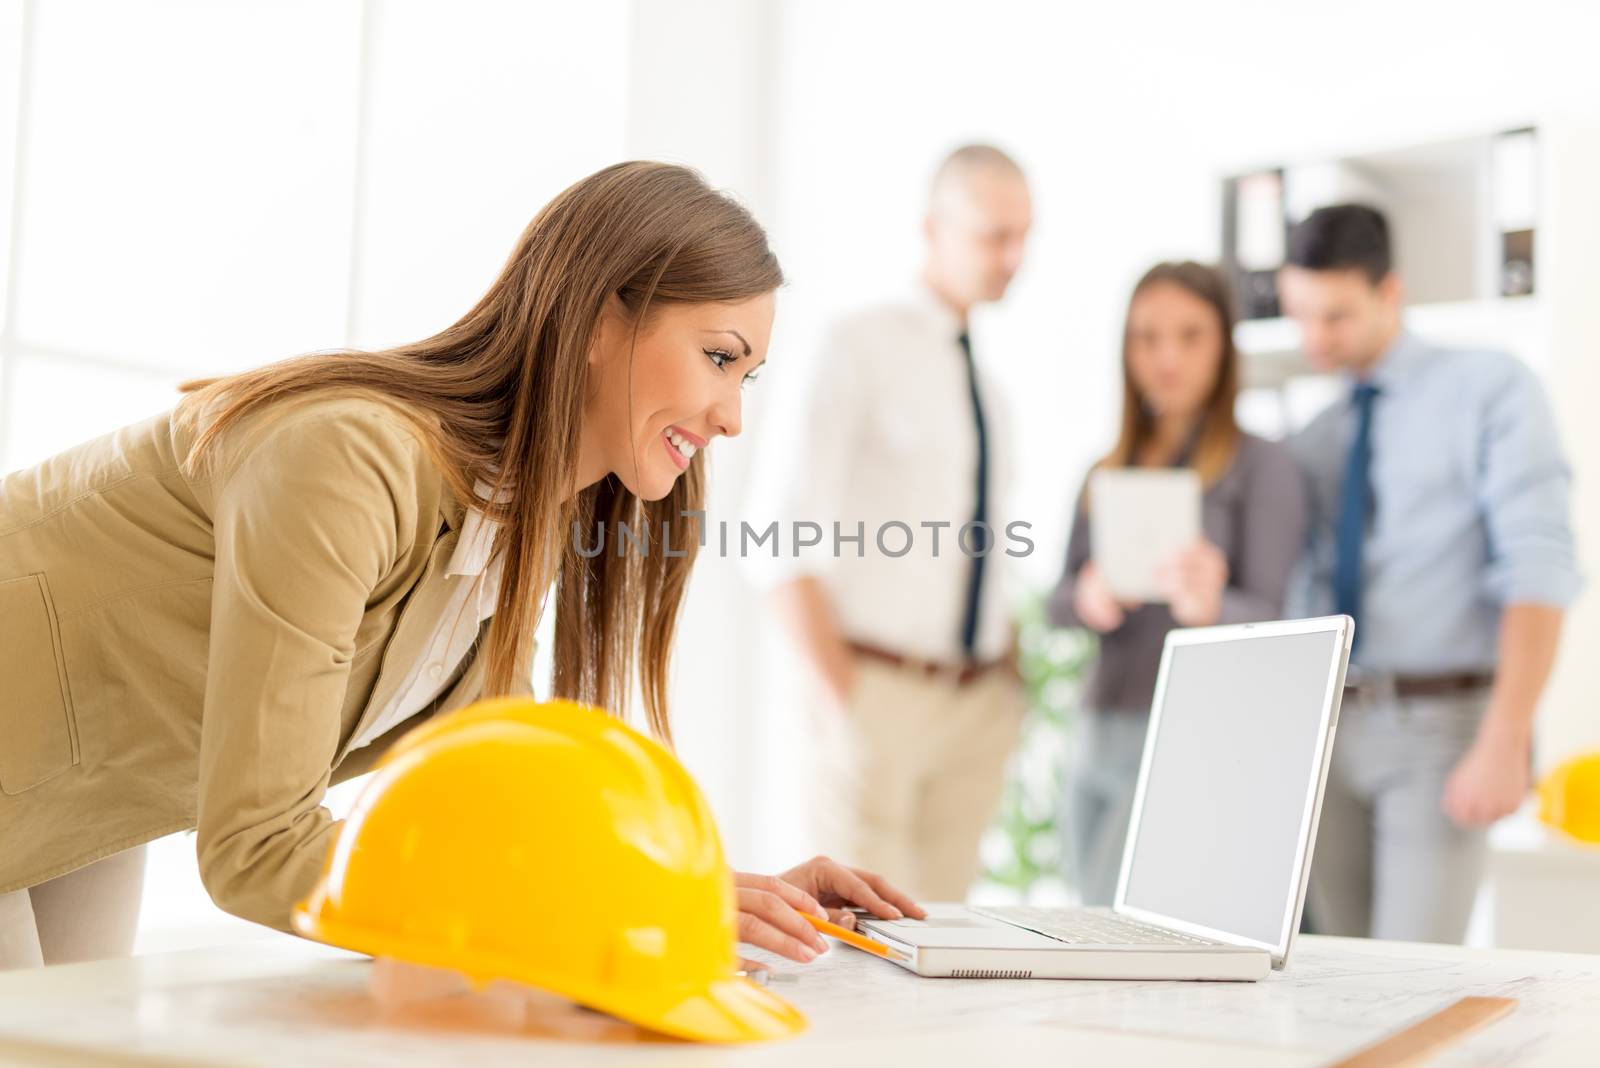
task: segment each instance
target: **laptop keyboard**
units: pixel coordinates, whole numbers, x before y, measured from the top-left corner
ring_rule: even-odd
[[[971,911],[1071,944],[1120,945],[1181,945],[1216,946],[1217,942],[1129,919],[1116,914],[1070,909],[1006,906],[989,908],[973,907]]]

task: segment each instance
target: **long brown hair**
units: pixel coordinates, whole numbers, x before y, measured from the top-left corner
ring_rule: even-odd
[[[784,279],[762,228],[747,210],[684,167],[637,161],[613,165],[570,186],[538,213],[523,232],[503,270],[480,301],[455,324],[424,340],[377,352],[343,351],[298,357],[234,376],[186,384],[180,413],[200,427],[187,463],[198,465],[231,423],[265,405],[323,390],[354,390],[390,399],[415,418],[451,492],[501,524],[494,549],[505,556],[499,596],[487,643],[486,695],[504,693],[530,673],[532,638],[544,592],[555,582],[554,692],[612,710],[627,704],[635,666],[650,728],[670,741],[667,692],[672,637],[700,535],[683,517],[704,507],[704,458],[698,452],[663,500],[642,502],[612,475],[569,498],[576,477],[588,362],[606,300],[616,295],[631,318],[635,339],[656,304],[738,302],[774,291]],[[620,548],[617,524],[651,534],[648,551],[578,553],[578,531],[589,552],[599,537]],[[472,490],[480,480],[493,488],[484,498]]]
[[[1193,261],[1159,263],[1146,272],[1133,289],[1124,326],[1122,360],[1124,389],[1120,435],[1114,447],[1098,464],[1102,467],[1133,467],[1155,431],[1155,418],[1140,396],[1134,380],[1129,359],[1132,305],[1143,292],[1158,284],[1174,284],[1208,304],[1216,313],[1220,330],[1222,353],[1214,386],[1206,402],[1187,465],[1197,471],[1204,486],[1209,487],[1227,471],[1236,456],[1241,434],[1234,415],[1239,385],[1239,357],[1233,337],[1234,317],[1231,289],[1220,270]]]

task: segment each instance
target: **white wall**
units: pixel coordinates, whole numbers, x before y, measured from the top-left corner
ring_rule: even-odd
[[[1550,212],[1562,225],[1539,238],[1547,242],[1538,265],[1551,282],[1542,298],[1550,307],[1550,363],[1547,375],[1557,419],[1576,474],[1573,498],[1573,518],[1588,586],[1568,617],[1558,662],[1541,711],[1536,754],[1541,768],[1600,747],[1600,663],[1593,654],[1600,641],[1600,421],[1595,418],[1594,403],[1600,393],[1600,304],[1595,298],[1600,281],[1596,250],[1600,245],[1600,109],[1600,101],[1592,90],[1579,106],[1553,108],[1549,156],[1553,164],[1544,189]]]
[[[961,140],[994,139],[1017,154],[1035,181],[1037,221],[1028,264],[1010,299],[982,324],[1025,444],[1020,490],[1040,539],[1024,575],[1037,584],[1054,579],[1069,500],[1090,457],[1105,446],[1116,411],[1116,336],[1129,284],[1152,259],[1217,254],[1220,175],[1254,164],[1412,144],[1560,117],[1568,129],[1600,119],[1600,7],[1555,2],[1292,5],[1230,0],[1093,5],[795,0],[423,3],[419,0],[182,3],[177,0],[0,0],[0,285],[0,468],[19,465],[169,403],[175,380],[343,343],[376,344],[433,331],[466,307],[493,275],[524,222],[555,190],[606,162],[632,154],[686,160],[740,194],[769,225],[788,274],[770,368],[750,391],[745,434],[758,439],[763,404],[785,386],[784,364],[805,361],[825,316],[905,285],[917,266],[922,195],[932,163]],[[805,729],[792,659],[729,562],[711,559],[697,573],[680,642],[677,709],[682,752],[710,793],[736,864],[775,868],[806,850]],[[1551,384],[1580,476],[1577,513],[1590,571],[1600,567],[1600,430],[1585,408],[1597,391],[1596,324],[1578,313],[1597,284],[1597,179],[1560,185],[1573,231],[1552,235],[1545,295],[1564,310],[1552,322]],[[1600,743],[1592,696],[1600,686],[1586,653],[1600,626],[1587,602],[1576,616],[1546,725],[1546,754]],[[736,511],[757,443],[743,440],[713,447],[713,517]],[[188,863],[181,839],[166,863]]]

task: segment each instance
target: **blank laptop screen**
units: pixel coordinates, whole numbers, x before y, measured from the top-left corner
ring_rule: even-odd
[[[1318,770],[1318,741],[1322,709],[1341,634],[1328,631],[1173,645],[1140,819],[1134,838],[1124,904],[1271,945],[1281,944],[1285,914],[1300,882],[1296,859],[1301,826]]]

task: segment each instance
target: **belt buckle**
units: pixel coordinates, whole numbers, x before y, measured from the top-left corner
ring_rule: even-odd
[[[1347,675],[1346,686],[1347,690],[1353,690],[1355,694],[1363,703],[1372,704],[1382,701],[1393,703],[1397,698],[1397,689],[1394,675],[1387,673],[1370,673],[1363,672],[1354,674],[1353,679]]]
[[[964,665],[958,661],[949,662],[933,660],[923,661],[925,670],[929,676],[954,688],[959,688],[961,684],[961,677],[964,670]]]

